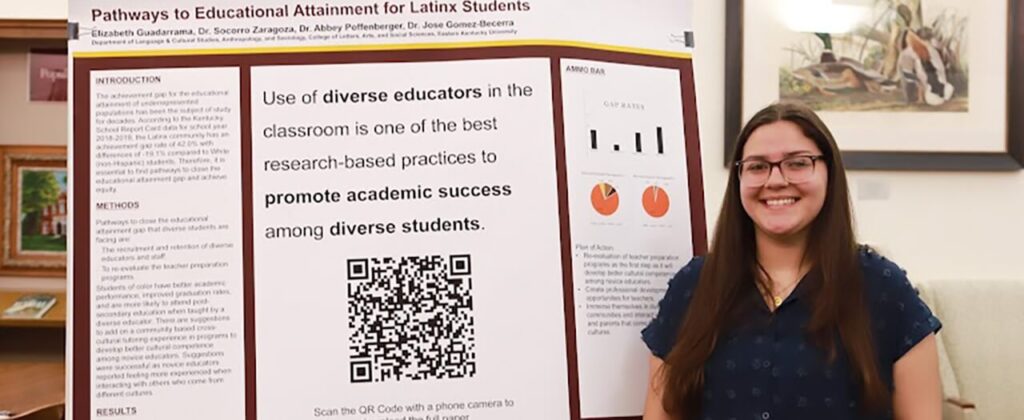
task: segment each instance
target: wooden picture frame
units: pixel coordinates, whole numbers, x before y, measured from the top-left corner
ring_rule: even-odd
[[[2,167],[0,174],[0,193],[3,197],[3,240],[0,257],[0,274],[11,276],[59,277],[66,276],[69,203],[67,199],[68,176],[66,148],[58,146],[0,146],[0,163]]]
[[[39,19],[0,19],[0,39],[46,40],[67,40],[68,36],[68,24],[66,20]]]
[[[966,127],[966,132],[971,133],[973,128],[981,128],[973,139],[968,135],[946,140],[967,142],[984,137],[985,141],[998,146],[1001,150],[973,150],[969,147],[959,149],[947,147],[934,149],[922,147],[911,150],[904,148],[847,148],[843,141],[849,143],[870,135],[861,130],[836,130],[825,112],[821,117],[835,134],[843,152],[844,163],[848,169],[938,171],[1016,171],[1024,167],[1024,6],[1021,0],[1007,0],[1006,19],[1006,69],[987,69],[990,73],[1000,76],[1005,75],[1005,117],[1001,122],[1005,127],[1005,140],[986,133],[990,126]],[[745,115],[744,100],[751,100],[751,106],[762,106],[772,102],[763,95],[755,104],[743,87],[745,77],[756,63],[745,62],[745,48],[749,50],[753,46],[744,46],[744,0],[726,0],[725,97],[725,151],[722,162],[728,167]],[[889,121],[866,113],[861,127],[882,127]],[[889,144],[895,144],[905,138],[897,137],[889,140]],[[847,119],[859,117],[848,113],[840,117]],[[919,122],[921,130],[934,128]],[[904,113],[899,117],[905,120],[913,113]],[[875,136],[879,130],[872,130],[870,136]],[[764,68],[766,73],[778,68]],[[755,7],[767,7],[762,2]],[[753,112],[748,108],[746,118]],[[780,0],[764,0],[768,2],[776,2]]]

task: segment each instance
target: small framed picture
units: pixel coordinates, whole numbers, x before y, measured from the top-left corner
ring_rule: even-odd
[[[3,166],[0,188],[4,198],[2,255],[0,259],[0,274],[18,276],[44,276],[61,277],[66,275],[69,202],[68,198],[68,175],[65,147],[37,146],[0,146],[0,160]]]
[[[68,83],[67,78],[68,56],[65,50],[32,49],[29,53],[29,100],[35,102],[67,102],[67,89]]]

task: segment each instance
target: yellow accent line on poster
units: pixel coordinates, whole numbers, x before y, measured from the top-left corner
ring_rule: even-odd
[[[233,55],[256,54],[367,51],[383,51],[476,48],[499,47],[573,47],[654,56],[687,59],[692,59],[692,53],[629,47],[577,41],[547,40],[509,40],[503,41],[397,44],[345,45],[298,47],[284,47],[185,49],[121,51],[73,52],[74,58],[108,58],[209,55]]]

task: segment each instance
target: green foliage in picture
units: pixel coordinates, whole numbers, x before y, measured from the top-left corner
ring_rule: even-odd
[[[20,216],[21,238],[20,249],[24,251],[52,251],[61,252],[66,250],[66,203],[61,203],[62,195],[66,193],[67,171],[65,170],[27,169],[21,172],[21,191]]]

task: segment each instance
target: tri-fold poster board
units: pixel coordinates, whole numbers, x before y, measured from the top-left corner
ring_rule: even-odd
[[[693,255],[706,251],[703,195],[690,48],[686,42],[691,6],[689,1],[468,1],[288,3],[280,0],[70,1],[70,15],[79,33],[72,42],[72,271],[68,402],[72,419],[139,418],[427,420],[462,419],[608,419],[640,416],[647,385],[647,353],[638,334],[654,314],[670,276]]]

